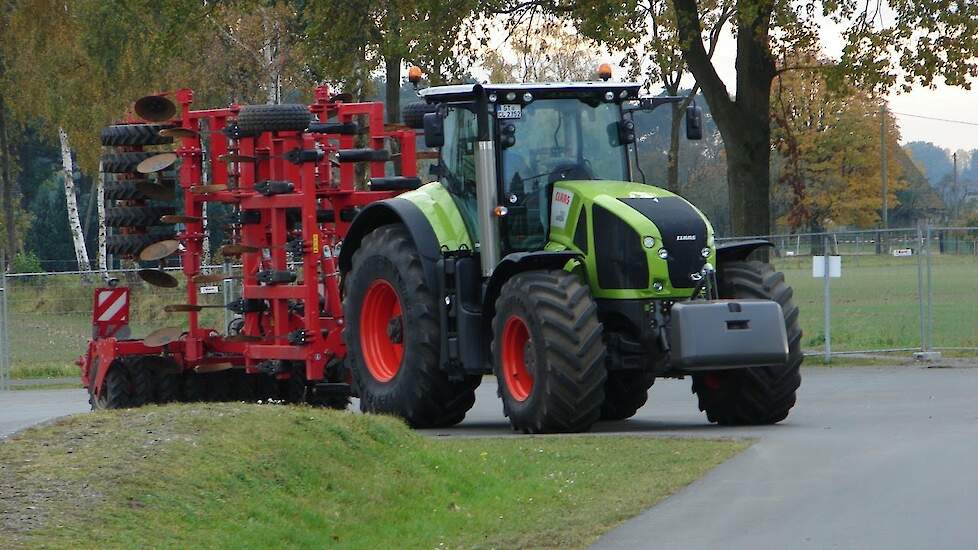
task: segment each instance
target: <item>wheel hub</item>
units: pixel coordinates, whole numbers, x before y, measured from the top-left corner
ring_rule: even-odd
[[[383,279],[376,279],[369,286],[362,301],[360,316],[360,344],[364,363],[371,376],[379,382],[388,382],[394,378],[399,371],[404,352],[402,311],[399,295],[391,283]]]
[[[506,319],[501,340],[501,369],[505,385],[510,396],[515,400],[521,402],[527,400],[532,393],[534,384],[534,376],[530,373],[535,372],[535,347],[530,337],[529,330],[524,320],[515,314]]]

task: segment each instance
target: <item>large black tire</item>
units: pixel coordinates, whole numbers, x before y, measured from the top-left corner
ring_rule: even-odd
[[[134,407],[138,407],[154,402],[154,382],[155,374],[153,370],[142,362],[137,356],[125,362],[129,372],[131,402],[130,406]]]
[[[104,196],[106,200],[134,201],[139,200],[153,200],[153,197],[145,195],[138,189],[137,183],[146,182],[152,182],[149,178],[143,177],[132,179],[120,179],[116,176],[112,174],[105,174],[104,187]],[[173,180],[164,177],[161,183],[156,184],[168,188],[172,188],[174,184]]]
[[[401,117],[404,124],[413,129],[423,129],[423,118],[426,113],[433,113],[437,111],[438,106],[425,103],[426,102],[413,102],[405,105],[402,109]]]
[[[632,417],[647,402],[648,392],[655,380],[654,375],[645,371],[626,370],[609,372],[605,387],[605,398],[601,408],[600,420],[622,420]]]
[[[362,411],[397,415],[414,428],[446,427],[459,423],[475,402],[474,390],[482,377],[469,376],[453,381],[439,365],[440,338],[436,295],[424,280],[421,257],[402,223],[380,227],[366,235],[352,259],[352,269],[344,282],[345,294],[343,305],[346,319],[344,333],[350,364],[359,393]],[[364,352],[363,342],[367,342],[368,356]]]
[[[108,235],[106,243],[107,253],[120,256],[136,256],[145,248],[150,245],[163,240],[172,239],[174,236],[173,230],[155,233],[120,235]]]
[[[134,146],[168,144],[173,143],[173,138],[160,136],[159,131],[173,126],[166,124],[133,124],[129,125],[115,125],[104,128],[101,133],[101,142],[103,146]]]
[[[143,207],[117,207],[107,209],[105,222],[108,227],[142,227],[163,225],[160,220],[161,216],[174,214],[177,210],[172,206],[147,206]]]
[[[181,401],[181,384],[182,380],[180,374],[173,372],[157,371],[156,375],[157,377],[154,386],[154,402],[158,404],[163,404]]]
[[[305,373],[305,366],[303,362],[291,361],[288,366],[289,378],[280,381],[280,393],[286,403],[297,404],[305,402],[307,387],[307,383]]]
[[[792,299],[793,291],[785,282],[784,275],[775,271],[771,265],[755,261],[740,261],[721,264],[718,274],[721,298],[774,300],[780,304],[784,314],[789,352],[787,366],[759,367],[705,372],[693,376],[692,390],[698,397],[700,410],[706,412],[709,421],[723,425],[757,425],[777,423],[785,418],[796,401],[796,391],[801,384],[800,368],[803,358],[801,347],[802,332],[798,324],[799,312]]]
[[[303,131],[310,125],[312,115],[306,106],[297,104],[283,104],[281,105],[247,105],[242,107],[237,118],[237,126],[244,135],[255,135],[267,131]]]
[[[156,152],[126,152],[120,153],[106,154],[102,156],[102,171],[106,173],[136,173],[136,169],[139,163],[148,158],[157,154]]]
[[[496,312],[493,321],[492,358],[505,413],[514,429],[529,433],[577,432],[586,431],[598,420],[605,397],[606,370],[604,362],[606,352],[596,305],[587,286],[575,275],[561,270],[520,272],[505,283],[496,302]]]
[[[124,362],[116,359],[111,365],[105,377],[103,388],[99,396],[95,396],[94,385],[97,375],[97,368],[93,368],[90,375],[89,401],[93,411],[102,410],[120,409],[132,406],[132,397],[129,370]]]

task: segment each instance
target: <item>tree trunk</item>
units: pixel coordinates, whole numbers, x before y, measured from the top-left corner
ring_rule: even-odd
[[[267,80],[264,86],[266,93],[266,104],[279,104],[281,101],[281,68],[278,62],[278,51],[280,38],[279,31],[277,24],[269,18],[267,12],[262,10],[262,29],[265,40],[265,42],[261,49],[261,53],[264,58],[266,69]]]
[[[100,160],[98,176],[95,183],[96,187],[94,191],[97,210],[97,225],[98,231],[97,240],[98,244],[97,253],[97,266],[104,279],[108,278],[107,250],[106,217],[104,194],[104,174],[102,171],[102,163]]]
[[[4,250],[6,251],[8,259],[12,259],[17,251],[16,224],[14,205],[14,191],[15,183],[12,173],[12,157],[6,123],[5,106],[2,98],[0,98],[0,161],[2,161],[2,170],[0,170],[0,185],[2,185],[2,209],[4,218],[5,236]]]
[[[400,121],[400,98],[401,76],[401,64],[403,59],[399,56],[385,57],[386,97],[386,118],[388,123],[396,123]]]
[[[678,161],[680,140],[681,118],[680,103],[671,103],[672,117],[670,131],[670,144],[667,159],[667,189],[675,193],[679,193]]]
[[[86,271],[90,269],[90,262],[79,217],[79,213],[74,189],[72,156],[68,135],[63,128],[59,128],[64,184],[69,228],[73,243],[79,270]]]
[[[773,0],[738,1],[735,22],[737,28],[736,99],[731,99],[729,92],[713,66],[702,40],[702,28],[696,0],[672,0],[677,19],[677,28],[685,60],[710,105],[711,113],[724,142],[726,155],[732,230],[737,235],[770,235],[770,90],[776,71],[769,45],[769,32]]]

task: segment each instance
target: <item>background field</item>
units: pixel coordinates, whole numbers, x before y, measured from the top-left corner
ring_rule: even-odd
[[[918,257],[899,258],[871,253],[871,244],[841,244],[838,249],[843,253],[843,277],[831,280],[832,351],[854,351],[921,347],[921,310],[918,298]],[[86,280],[77,275],[8,277],[12,374],[14,378],[74,376],[77,372],[74,362],[84,351],[91,334],[91,311],[92,289],[99,284],[95,277]],[[933,330],[932,345],[939,348],[978,348],[978,259],[969,248],[965,254],[935,254],[931,257]],[[810,352],[820,352],[824,344],[824,280],[812,277],[812,258],[808,256],[782,256],[791,247],[781,248],[782,257],[772,259],[776,268],[784,272],[800,308],[804,348]],[[137,279],[126,282],[132,290],[131,328],[134,336],[143,336],[161,326],[186,326],[186,314],[166,314],[162,310],[165,304],[186,302],[185,289],[159,289]],[[202,322],[223,331],[225,319],[223,310],[215,309],[201,312]],[[222,303],[222,294],[199,296],[201,303]],[[925,319],[929,309],[925,303]]]

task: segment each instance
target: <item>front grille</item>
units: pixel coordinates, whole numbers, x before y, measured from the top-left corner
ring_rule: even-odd
[[[706,260],[701,255],[702,249],[706,247],[707,237],[707,230],[705,222],[699,212],[681,197],[662,197],[660,198],[639,198],[619,200],[642,214],[654,223],[659,230],[663,246],[669,253],[667,264],[671,285],[675,288],[693,288],[696,283],[690,278],[691,274],[700,272]]]
[[[595,204],[592,209],[594,236],[594,249],[599,286],[604,289],[632,289],[647,288],[649,284],[649,274],[647,257],[641,243],[641,237],[623,220],[608,210]]]

